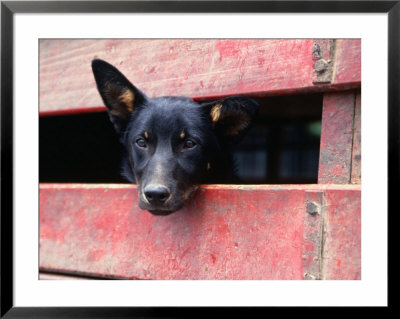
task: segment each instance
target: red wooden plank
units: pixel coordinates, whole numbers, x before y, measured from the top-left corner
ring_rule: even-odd
[[[318,179],[318,183],[333,184],[345,184],[350,183],[351,173],[351,165],[353,142],[353,125],[355,102],[355,94],[352,90],[335,93],[325,93],[323,102],[322,123],[321,131],[320,152]]]
[[[346,40],[341,40],[339,69],[334,85],[314,85],[313,80],[314,62],[312,56],[314,40],[308,39],[297,40],[293,39],[280,40],[252,39],[185,39],[115,40],[40,40],[40,112],[55,110],[70,110],[102,106],[102,101],[96,91],[90,65],[91,60],[96,57],[104,59],[115,65],[136,85],[150,96],[175,95],[187,95],[195,98],[216,97],[235,94],[268,95],[318,91],[343,87],[360,87],[360,79],[354,74],[360,74],[355,68],[360,65],[347,59],[357,59],[358,55],[353,54],[350,56],[346,53],[361,43],[353,40],[352,45],[346,45]],[[344,71],[350,65],[352,72],[348,73]]]
[[[345,83],[360,83],[361,81],[361,39],[338,39],[335,44],[336,48],[336,59],[335,72],[333,84],[340,88]]]
[[[188,207],[169,216],[157,217],[138,209],[136,187],[131,185],[51,185],[41,184],[40,189],[40,268],[122,278],[161,279],[303,279],[304,273],[303,252],[304,224],[306,209],[306,191],[323,191],[328,188],[339,197],[346,197],[349,191],[360,192],[359,186],[348,185],[344,186],[309,185],[267,186],[203,186]]]
[[[361,93],[357,93],[356,98],[353,134],[353,141],[352,158],[351,181],[352,184],[361,184]]]
[[[74,108],[73,110],[69,109],[61,109],[49,110],[41,111],[40,114],[41,117],[48,117],[55,116],[68,115],[75,114],[73,115],[84,114],[102,112],[106,112],[106,109],[107,110],[105,106],[100,106],[98,107],[90,107]]]
[[[361,193],[357,191],[350,191],[344,196],[337,192],[326,189],[325,196],[324,229],[325,235],[323,253],[322,279],[355,280],[361,279]]]

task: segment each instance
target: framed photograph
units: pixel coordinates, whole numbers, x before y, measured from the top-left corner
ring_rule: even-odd
[[[332,1],[299,2],[279,1],[116,1],[32,2],[5,1],[1,3],[1,166],[1,317],[173,317],[186,316],[193,311],[225,312],[227,307],[238,307],[236,311],[249,311],[248,307],[371,306],[388,307],[388,220],[399,176],[399,3],[375,1],[338,2]]]

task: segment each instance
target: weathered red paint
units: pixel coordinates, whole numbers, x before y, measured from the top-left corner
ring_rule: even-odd
[[[328,93],[324,95],[323,105],[319,164],[318,183],[339,184],[345,184],[350,183],[351,178],[353,139],[354,117],[355,109],[356,93],[352,91],[342,91],[344,92]]]
[[[357,280],[361,279],[361,213],[353,213],[356,211],[360,212],[360,192],[354,190],[348,191],[345,197],[327,188],[325,192],[325,198],[326,202],[324,216],[324,245],[323,250],[322,279],[330,280],[334,279],[341,280]],[[329,203],[334,203],[334,205],[329,205]]]
[[[350,83],[361,83],[361,39],[337,39],[335,46],[336,54],[335,60],[336,64],[335,69],[335,75],[333,80],[333,84],[341,88],[343,82]]]
[[[346,209],[346,214],[353,216],[349,220],[355,219],[360,213],[360,187],[354,185],[332,186],[307,185],[236,186],[219,185],[202,187],[190,205],[185,209],[166,217],[157,217],[138,208],[136,187],[129,185],[105,185],[41,184],[40,189],[40,268],[53,270],[118,278],[163,279],[303,279],[310,269],[312,261],[304,261],[305,256],[315,257],[319,253],[315,241],[323,241],[317,235],[310,241],[312,222],[308,221],[306,202],[312,192],[323,195],[329,190],[330,197],[326,200],[326,206],[336,207],[336,201],[342,203],[349,193],[353,194],[350,209]],[[345,253],[341,251],[341,246],[336,246],[333,254],[326,254],[324,258],[336,260],[339,255],[343,266],[349,259],[360,258],[360,254],[346,249]],[[346,219],[340,219],[336,225],[334,219],[329,219],[329,230],[348,228]],[[340,242],[344,247],[359,240],[341,233]],[[359,270],[346,267],[350,277],[356,277]],[[356,231],[349,236],[358,236]],[[331,269],[328,261],[326,269]],[[360,247],[352,246],[355,251]],[[358,262],[353,260],[351,266]]]
[[[354,119],[353,138],[352,158],[351,181],[352,184],[361,184],[361,94],[357,92],[356,99]]]
[[[124,40],[115,39],[111,40],[40,40],[40,113],[46,115],[46,111],[67,110],[71,113],[82,108],[99,107],[103,104],[95,88],[95,83],[91,72],[90,61],[96,57],[104,59],[115,65],[135,84],[150,96],[175,95],[185,95],[200,99],[236,94],[265,95],[288,94],[345,88],[360,87],[360,40],[337,40],[336,59],[337,70],[335,80],[330,84],[313,84],[314,61],[312,57],[314,40],[310,39],[273,39],[180,39]]]

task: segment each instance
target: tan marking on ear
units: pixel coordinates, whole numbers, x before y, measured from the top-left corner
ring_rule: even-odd
[[[213,123],[216,123],[219,119],[221,115],[221,112],[222,104],[219,104],[219,103],[215,105],[212,108],[210,113],[211,117]]]
[[[209,171],[211,168],[211,166],[209,162],[207,162],[207,170]]]
[[[129,112],[133,112],[134,98],[134,94],[130,89],[126,89],[120,94],[119,99],[120,101],[126,105],[127,109]]]
[[[147,131],[144,131],[144,136],[147,140],[149,136]]]
[[[180,134],[180,138],[183,139],[185,138],[185,132],[183,129],[182,132]]]

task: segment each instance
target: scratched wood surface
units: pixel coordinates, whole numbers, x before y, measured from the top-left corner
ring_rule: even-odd
[[[332,83],[335,86],[339,89],[344,88],[351,86],[350,83],[358,84],[360,88],[361,74],[361,40],[357,39],[343,39],[341,40],[336,40],[335,46],[336,46],[335,60],[336,64],[334,72],[334,77]]]
[[[359,96],[359,92],[351,91],[341,91],[343,92],[327,93],[324,96],[323,103],[319,166],[318,175],[318,183],[333,184],[347,184],[351,182],[352,174],[352,161],[354,158],[354,167],[360,167],[361,158],[360,147],[358,140],[360,137],[359,122],[360,118],[357,114],[356,121],[356,130],[355,127],[355,112],[357,96]],[[356,168],[353,174],[353,180],[361,181]],[[352,145],[355,138],[356,145]],[[359,104],[358,112],[361,106]]]
[[[356,95],[355,110],[354,116],[353,139],[352,160],[351,179],[351,183],[356,184],[361,184],[361,94],[359,91]]]
[[[138,87],[150,96],[175,95],[185,95],[195,98],[208,98],[236,94],[265,95],[287,94],[328,90],[343,88],[359,87],[361,79],[360,56],[361,40],[336,40],[337,46],[335,57],[338,66],[331,84],[313,84],[314,61],[312,57],[314,40],[310,39],[195,39],[107,40],[55,40],[45,39],[40,41],[40,111],[42,115],[51,114],[55,111],[66,112],[85,110],[101,110],[103,105],[97,92],[91,70],[90,63],[93,58],[101,58],[115,65]]]
[[[314,277],[325,277],[331,279],[358,279],[360,272],[360,185],[304,185],[245,186],[211,185],[202,187],[187,208],[165,217],[158,217],[138,208],[136,187],[132,185],[42,184],[40,188],[40,266],[43,271],[47,270],[111,278],[134,279],[309,279],[311,270]],[[306,207],[308,199],[319,201],[327,194],[323,208],[315,214]],[[324,207],[327,207],[327,230],[328,238],[322,239],[322,232],[317,231],[324,217]],[[317,273],[319,268],[311,263],[323,263],[326,274]],[[323,249],[325,261],[317,260]],[[326,241],[329,249],[325,251],[321,246]]]
[[[328,188],[325,193],[325,199],[326,203],[324,215],[324,244],[322,254],[322,266],[321,279],[328,280],[358,280],[362,278],[361,269],[361,214],[360,191],[354,190],[349,190],[345,196]]]

